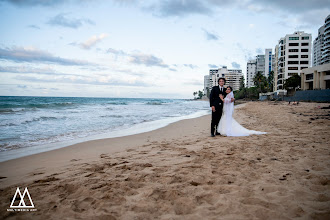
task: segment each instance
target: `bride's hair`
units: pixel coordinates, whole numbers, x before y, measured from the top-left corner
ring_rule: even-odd
[[[229,87],[232,92],[233,90],[231,86],[230,86],[227,87],[228,89]]]

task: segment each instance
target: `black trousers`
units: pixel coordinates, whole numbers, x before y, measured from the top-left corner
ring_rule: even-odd
[[[222,114],[222,108],[219,108],[218,110],[217,108],[215,112],[212,111],[211,127],[211,134],[215,134],[216,131],[217,133],[217,127],[221,118]]]

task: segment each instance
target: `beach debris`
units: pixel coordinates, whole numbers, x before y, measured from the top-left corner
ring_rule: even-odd
[[[200,185],[200,183],[193,181],[191,181],[190,184],[194,186],[196,186]]]

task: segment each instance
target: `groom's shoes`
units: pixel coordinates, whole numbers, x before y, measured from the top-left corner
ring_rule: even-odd
[[[215,137],[215,135],[213,134],[211,134],[211,137]]]
[[[220,135],[220,133],[216,132],[216,135]]]

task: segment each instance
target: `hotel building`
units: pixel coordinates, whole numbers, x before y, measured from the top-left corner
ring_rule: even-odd
[[[305,33],[302,31],[297,31],[292,34],[288,34],[284,37],[280,39],[276,49],[275,50],[277,51],[275,60],[277,60],[277,64],[276,72],[274,72],[274,79],[277,79],[274,82],[274,87],[276,92],[284,91],[284,84],[285,80],[292,76],[294,74],[300,75],[302,69],[307,68],[311,66],[311,38],[312,38],[311,34]]]

